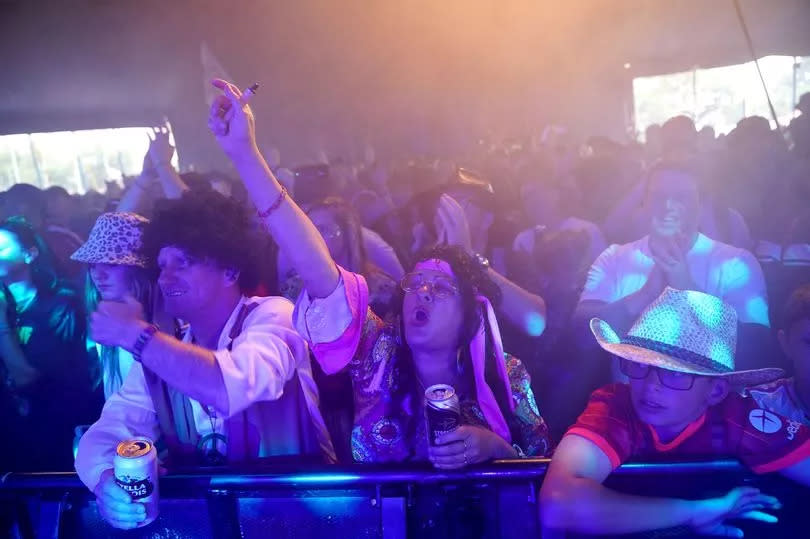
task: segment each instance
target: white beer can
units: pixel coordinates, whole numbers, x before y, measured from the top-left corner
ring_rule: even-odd
[[[146,438],[135,438],[126,440],[118,444],[113,464],[116,484],[131,495],[133,502],[142,503],[146,510],[146,518],[138,527],[146,526],[157,518],[159,511],[158,503],[159,499],[158,467],[157,454],[153,442]]]

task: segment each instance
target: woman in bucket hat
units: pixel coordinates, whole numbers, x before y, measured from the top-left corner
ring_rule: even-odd
[[[143,228],[149,221],[136,213],[124,212],[108,212],[99,216],[86,242],[71,255],[71,259],[88,264],[85,295],[87,313],[95,312],[99,301],[126,301],[129,296],[144,306],[146,319],[153,321],[160,296],[156,291],[156,284],[147,268],[147,261],[139,252]],[[132,354],[123,349],[92,343],[99,357],[100,371],[99,382],[103,382],[105,400],[121,386],[133,362]]]
[[[620,494],[601,485],[614,469],[630,459],[682,459],[736,457],[756,473],[778,472],[805,485],[810,485],[810,429],[759,407],[753,399],[742,396],[734,390],[773,380],[782,375],[781,369],[734,370],[737,318],[733,308],[719,299],[704,293],[667,288],[640,316],[625,337],[620,337],[605,321],[591,319],[591,330],[602,348],[621,358],[623,372],[629,377],[629,383],[608,385],[594,392],[584,412],[564,436],[555,453],[541,490],[541,516],[544,527],[589,533],[620,534],[687,525],[701,534],[742,536],[742,531],[724,522],[738,517],[775,523],[776,518],[760,510],[779,508],[779,501],[750,487],[736,488],[719,498],[700,500],[652,498]]]

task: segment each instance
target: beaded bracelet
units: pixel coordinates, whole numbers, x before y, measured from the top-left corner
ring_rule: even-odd
[[[281,204],[287,196],[288,194],[286,187],[282,186],[281,191],[277,198],[269,208],[263,212],[257,209],[256,214],[261,220],[265,219],[271,215]]]
[[[135,343],[132,353],[134,360],[140,363],[143,350],[153,337],[158,330],[157,326],[153,324],[149,324],[141,333]]]

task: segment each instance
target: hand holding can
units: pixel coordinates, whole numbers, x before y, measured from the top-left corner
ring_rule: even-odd
[[[123,492],[129,496],[134,505],[144,508],[144,519],[138,523],[137,527],[146,526],[157,518],[159,511],[158,503],[159,499],[158,466],[156,450],[152,441],[145,438],[137,438],[123,441],[117,446],[114,461],[114,482]]]
[[[112,526],[119,529],[133,529],[139,527],[146,517],[146,510],[143,504],[133,502],[130,495],[116,484],[113,469],[108,469],[102,474],[94,491],[97,507],[103,519]]]
[[[453,387],[445,384],[437,384],[427,388],[425,392],[425,413],[429,445],[437,445],[437,438],[442,435],[453,431],[459,427],[461,423],[459,399]]]

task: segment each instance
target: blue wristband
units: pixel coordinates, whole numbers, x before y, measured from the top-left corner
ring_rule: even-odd
[[[143,330],[136,341],[132,352],[134,361],[141,363],[141,356],[144,349],[154,336],[158,329],[157,325],[151,324]]]

